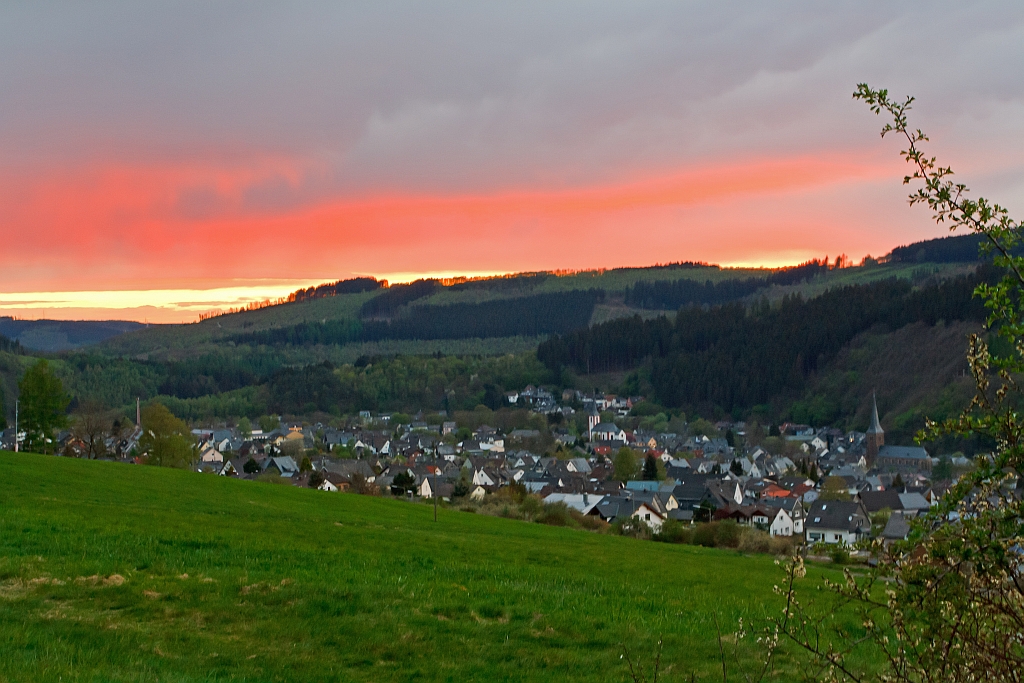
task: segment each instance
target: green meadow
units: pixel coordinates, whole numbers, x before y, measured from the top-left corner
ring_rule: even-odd
[[[716,619],[730,649],[739,618],[755,624],[780,607],[770,587],[782,577],[771,558],[583,532],[441,509],[436,524],[430,505],[234,480],[180,471],[3,452],[0,482],[0,681],[628,681],[622,646],[648,659],[663,636],[663,681],[720,673]],[[756,662],[758,647],[750,637],[739,643],[741,658]]]

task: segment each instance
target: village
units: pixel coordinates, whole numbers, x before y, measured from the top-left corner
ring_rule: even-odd
[[[722,421],[696,430],[685,424],[685,433],[621,428],[643,398],[565,391],[560,398],[546,389],[530,386],[505,395],[510,407],[548,418],[542,422],[560,425],[548,430],[521,428],[503,431],[483,423],[470,428],[441,413],[411,415],[363,412],[341,427],[280,420],[271,428],[247,428],[248,420],[240,425],[192,428],[196,455],[192,467],[196,472],[247,480],[270,481],[325,491],[387,495],[414,501],[479,504],[512,491],[611,525],[627,524],[657,535],[666,526],[728,521],[798,543],[849,546],[880,536],[887,543],[907,538],[910,519],[931,509],[951,483],[953,469],[970,467],[967,457],[933,458],[924,448],[887,445],[874,403],[870,427],[863,433],[785,423],[772,428],[776,453],[761,445],[747,445],[746,423]],[[138,448],[141,429],[135,428],[126,435],[107,437],[108,459],[132,463],[146,460]],[[83,446],[71,432],[64,432],[57,453],[75,456]],[[4,441],[13,442],[13,430],[5,431]]]

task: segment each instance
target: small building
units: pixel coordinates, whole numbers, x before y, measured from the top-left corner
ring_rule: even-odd
[[[869,516],[863,504],[858,501],[826,501],[816,500],[811,506],[804,525],[806,541],[810,543],[822,543],[851,545],[870,535],[871,527]]]

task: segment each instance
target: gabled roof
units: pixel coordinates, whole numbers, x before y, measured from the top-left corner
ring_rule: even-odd
[[[893,489],[879,491],[864,491],[858,494],[860,499],[868,513],[876,512],[885,508],[892,510],[902,510],[904,506],[897,491]]]
[[[908,537],[910,530],[909,524],[903,514],[899,512],[894,512],[890,517],[884,529],[881,534],[883,538],[891,540],[904,540]]]
[[[814,528],[855,532],[870,528],[870,523],[862,503],[854,501],[823,501],[817,500],[812,505],[806,519],[806,528]]]

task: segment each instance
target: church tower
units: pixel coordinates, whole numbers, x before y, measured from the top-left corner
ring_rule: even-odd
[[[865,441],[866,443],[866,458],[869,467],[873,466],[878,455],[879,450],[884,444],[884,432],[880,424],[878,416],[877,403],[873,392],[872,403],[873,401],[871,423],[866,433]]]

